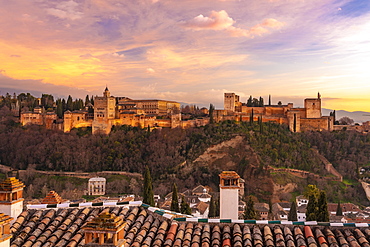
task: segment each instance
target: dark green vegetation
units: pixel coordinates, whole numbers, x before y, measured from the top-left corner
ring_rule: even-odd
[[[173,186],[172,194],[172,198],[171,203],[170,210],[176,212],[180,212],[178,193],[177,185],[175,183]]]
[[[327,191],[329,201],[350,201],[364,205],[367,201],[358,181],[358,167],[370,164],[370,136],[351,131],[291,133],[286,126],[271,123],[249,122],[240,123],[228,121],[197,128],[185,129],[166,129],[149,131],[135,127],[123,126],[114,128],[110,135],[91,135],[91,131],[78,129],[67,133],[45,129],[37,126],[21,127],[4,106],[0,111],[0,163],[16,169],[26,169],[32,164],[35,169],[42,170],[69,171],[85,171],[92,172],[106,170],[113,170],[143,173],[146,165],[150,168],[155,192],[163,195],[169,192],[172,184],[176,181],[180,191],[200,184],[208,185],[217,191],[219,179],[218,175],[224,167],[223,160],[219,160],[220,163],[195,165],[194,160],[206,151],[209,147],[231,139],[236,136],[243,136],[243,145],[226,150],[236,165],[235,170],[245,178],[253,178],[254,187],[246,185],[246,192],[255,196],[261,201],[269,202],[272,192],[264,189],[263,185],[269,179],[283,185],[289,182],[293,182],[299,185],[296,193],[302,193],[304,187],[310,182]],[[269,172],[268,167],[301,169],[326,177],[332,176],[325,169],[322,163],[312,150],[314,146],[322,153],[344,177],[347,184],[341,182],[306,179],[293,176],[289,173]],[[131,181],[125,180],[120,188],[127,188],[127,193],[142,192],[141,184],[131,186]],[[249,151],[257,157],[252,161]]]
[[[152,206],[155,206],[153,189],[152,182],[152,180],[149,168],[147,165],[145,168],[144,177],[143,196],[143,203],[145,203]]]
[[[255,209],[254,207],[254,203],[251,196],[249,196],[245,207],[244,214],[243,216],[245,220],[248,220],[259,219],[259,217],[258,213]]]
[[[327,206],[327,200],[325,191],[319,191],[319,195],[318,196],[314,194],[310,194],[309,199],[309,203],[308,201],[306,214],[307,215],[306,220],[309,221],[328,222],[329,220],[329,214]]]
[[[291,204],[290,210],[288,216],[288,220],[291,221],[296,221],[298,220],[297,215],[297,208],[296,201],[292,201]]]
[[[184,196],[182,196],[180,207],[180,213],[184,214],[191,215],[192,212],[191,211],[190,205],[187,203]]]

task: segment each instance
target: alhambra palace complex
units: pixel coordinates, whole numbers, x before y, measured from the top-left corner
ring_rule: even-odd
[[[174,101],[160,100],[135,100],[125,97],[112,97],[107,87],[103,92],[103,96],[96,96],[94,99],[94,105],[88,104],[85,109],[74,111],[65,111],[63,120],[58,120],[56,113],[50,112],[44,113],[40,107],[36,107],[33,112],[23,112],[20,117],[22,125],[31,124],[43,125],[50,129],[58,129],[68,132],[73,128],[92,127],[92,132],[109,134],[111,130],[112,126],[129,125],[144,128],[174,128],[178,127],[183,128],[203,126],[210,122],[209,109],[203,108],[200,110],[204,113],[204,117],[195,119],[187,120],[182,119],[180,108],[180,103]],[[268,105],[252,106],[248,104],[240,102],[240,97],[234,93],[224,93],[224,110],[214,110],[212,114],[215,122],[228,120],[237,121],[250,121],[275,122],[281,124],[287,124],[292,132],[297,132],[313,130],[326,130],[330,131],[344,128],[342,126],[334,125],[335,116],[322,116],[321,109],[321,99],[320,94],[315,98],[308,98],[304,100],[304,108],[295,108],[291,102],[284,106],[280,101],[278,105],[271,105],[270,100]]]
[[[324,130],[333,131],[334,121],[335,121],[334,116],[322,116],[321,111],[321,98],[319,93],[317,98],[308,98],[304,100],[304,108],[294,108],[292,102],[285,105],[280,104],[276,105],[271,105],[270,103],[267,105],[255,107],[256,106],[249,106],[239,101],[239,96],[234,93],[224,93],[224,110],[217,119],[222,120],[230,119],[242,121],[250,121],[251,117],[255,121],[270,122],[276,122],[280,124],[287,124],[292,132],[298,132],[312,130]]]

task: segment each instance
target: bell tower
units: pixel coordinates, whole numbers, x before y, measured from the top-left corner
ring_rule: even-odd
[[[233,219],[238,220],[238,205],[239,201],[240,177],[235,171],[224,171],[219,175],[220,179],[220,219]]]
[[[18,215],[22,212],[23,208],[23,200],[24,202],[23,193],[23,188],[26,186],[21,181],[14,177],[8,177],[8,178],[1,182],[0,185],[0,212],[10,216],[11,217],[15,220],[17,219]]]

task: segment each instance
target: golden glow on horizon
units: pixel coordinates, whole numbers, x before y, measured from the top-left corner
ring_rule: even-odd
[[[65,85],[72,86],[84,84],[87,86],[94,84],[94,80],[90,80],[95,74],[107,72],[105,71],[99,59],[92,57],[81,57],[81,53],[75,49],[65,50],[67,49],[57,49],[49,47],[44,49],[33,49],[20,45],[9,45],[0,41],[0,60],[3,61],[0,68],[3,70],[3,74],[14,79],[25,80],[29,79],[34,80],[42,80],[43,82],[58,85]],[[78,80],[78,84],[74,83]]]
[[[352,112],[355,111],[361,111],[370,112],[370,100],[367,98],[359,98],[355,99],[351,98],[339,98],[337,99],[329,99],[331,100],[324,99],[322,100],[323,104],[323,108],[331,109],[336,110],[344,110]]]

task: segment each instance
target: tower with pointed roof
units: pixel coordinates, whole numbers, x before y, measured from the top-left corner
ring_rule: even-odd
[[[106,87],[103,93],[103,96],[107,98],[110,97],[110,92],[107,86]]]
[[[59,204],[63,202],[63,200],[59,194],[57,192],[53,191],[49,191],[49,192],[46,197],[41,200],[41,204]]]
[[[8,177],[8,178],[1,182],[0,185],[0,212],[5,214],[8,215],[14,219],[16,219],[23,209],[23,200],[24,202],[23,193],[23,188],[26,186],[21,181],[14,177]]]
[[[224,171],[219,175],[220,179],[220,219],[233,219],[237,220],[238,218],[239,191],[240,187],[240,176],[234,171]]]

